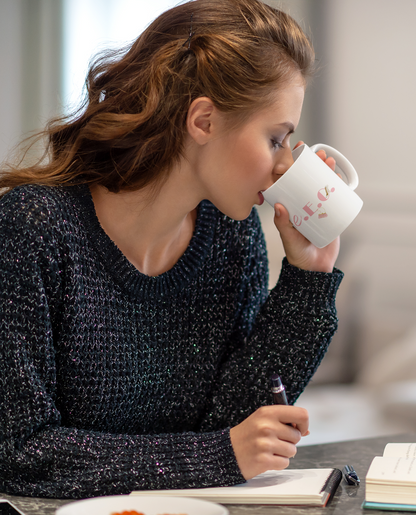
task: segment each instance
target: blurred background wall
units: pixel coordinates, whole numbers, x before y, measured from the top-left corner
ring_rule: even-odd
[[[416,32],[413,25],[416,18],[416,2],[412,0],[339,0],[267,0],[270,4],[288,11],[312,38],[317,54],[318,74],[308,88],[302,120],[292,142],[302,139],[310,144],[324,142],[339,149],[355,166],[361,178],[357,193],[364,199],[364,207],[358,218],[343,234],[341,252],[337,264],[346,274],[338,296],[339,330],[319,370],[298,403],[310,409],[312,434],[304,443],[386,434],[416,429],[416,280],[414,266],[416,259],[416,176],[412,153],[415,135]],[[141,0],[0,0],[0,160],[4,159],[17,142],[31,131],[41,128],[49,117],[64,113],[77,104],[89,59],[102,48],[121,46],[135,38],[156,15],[177,2],[169,0],[153,0],[150,4]],[[266,204],[260,210],[269,250],[271,287],[278,278],[283,252],[279,237],[274,227],[272,210]]]

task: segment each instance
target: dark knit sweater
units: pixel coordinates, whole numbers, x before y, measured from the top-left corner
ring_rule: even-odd
[[[70,498],[127,493],[134,489],[152,489],[235,484],[243,481],[230,442],[229,427],[239,423],[260,406],[271,403],[268,380],[273,371],[281,374],[287,387],[289,402],[293,402],[305,387],[321,361],[337,325],[334,298],[343,274],[336,270],[330,274],[301,271],[284,261],[279,282],[269,295],[267,290],[268,278],[265,243],[255,209],[246,221],[232,221],[207,202],[200,203],[193,239],[183,256],[171,270],[155,278],[143,275],[127,260],[101,228],[87,187],[50,188],[27,185],[13,190],[0,200],[0,356],[1,360],[0,407],[0,490],[10,494]]]

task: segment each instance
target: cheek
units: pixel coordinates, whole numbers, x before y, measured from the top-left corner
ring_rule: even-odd
[[[239,158],[246,175],[250,175],[255,180],[272,172],[274,164],[272,154],[269,149],[264,150],[258,146],[256,147],[247,147],[241,151]]]
[[[243,134],[239,137],[235,137],[231,140],[227,141],[222,141],[222,146],[221,151],[216,155],[220,155],[225,175],[231,178],[235,181],[243,181],[239,184],[244,188],[247,182],[255,183],[272,172],[274,165],[274,154],[265,142],[263,137],[256,139],[256,136]]]
[[[264,143],[257,138],[249,137],[242,137],[238,142],[233,151],[234,156],[238,159],[239,162],[248,165],[249,163],[252,167],[255,163],[263,162],[267,157],[269,153],[270,155],[270,150],[265,148]]]

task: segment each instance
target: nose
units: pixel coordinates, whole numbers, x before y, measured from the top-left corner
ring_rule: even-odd
[[[274,168],[273,173],[276,177],[276,180],[282,175],[291,167],[294,162],[291,149],[288,147],[284,147],[278,154],[277,161]]]

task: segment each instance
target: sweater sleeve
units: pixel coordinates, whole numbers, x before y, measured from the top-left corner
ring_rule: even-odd
[[[324,356],[338,325],[335,303],[336,293],[344,274],[336,268],[330,273],[305,271],[293,266],[284,258],[279,280],[271,292],[267,293],[267,256],[263,235],[258,217],[254,214],[248,240],[252,243],[247,250],[248,259],[242,307],[230,345],[230,351],[224,360],[221,370],[216,380],[210,409],[201,425],[201,430],[209,430],[214,427],[235,426],[259,407],[271,403],[270,378],[273,373],[279,373],[285,386],[289,404],[293,404],[311,379]]]
[[[63,426],[57,402],[57,375],[51,309],[60,310],[60,283],[65,280],[59,249],[62,244],[53,229],[55,222],[45,207],[33,204],[26,210],[5,198],[2,202],[0,222],[0,300],[0,358],[1,362],[0,389],[0,490],[15,495],[68,498],[79,498],[100,495],[125,494],[135,489],[148,489],[197,487],[240,483],[243,479],[232,451],[228,429],[221,429],[199,434],[191,432],[176,434],[149,435],[107,434],[80,428]]]

